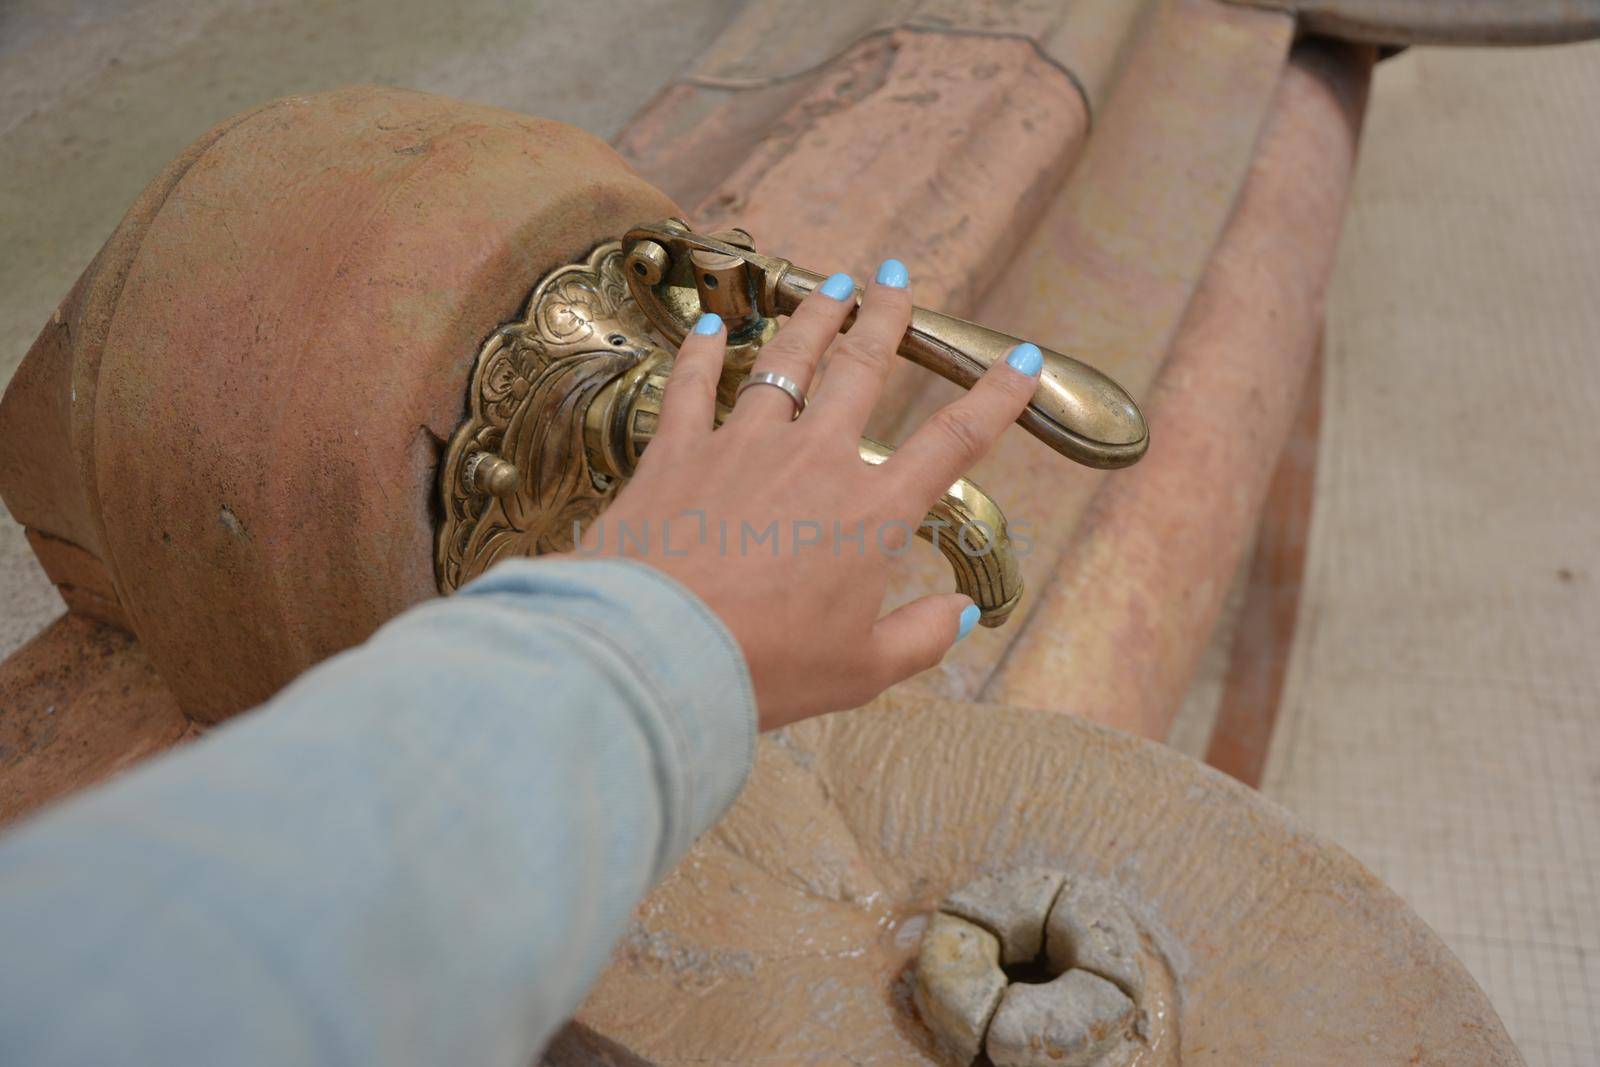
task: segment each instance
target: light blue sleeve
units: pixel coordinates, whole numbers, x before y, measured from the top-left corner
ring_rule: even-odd
[[[310,671],[272,701],[201,740],[52,810],[0,840],[0,1065],[456,1065],[523,1067],[580,1002],[640,897],[731,802],[751,767],[757,718],[747,669],[732,636],[702,602],[653,568],[625,561],[505,562],[455,596],[411,609],[362,645]]]

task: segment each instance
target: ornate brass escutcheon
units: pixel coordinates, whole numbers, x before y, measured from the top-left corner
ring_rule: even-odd
[[[635,467],[655,428],[673,355],[652,334],[676,348],[705,309],[717,312],[727,324],[730,342],[719,387],[719,420],[728,412],[762,345],[824,276],[757,252],[744,230],[698,235],[680,219],[667,219],[597,247],[583,262],[563,265],[538,282],[522,319],[497,329],[479,352],[469,391],[469,416],[451,438],[438,475],[442,513],[436,557],[438,583],[448,593],[504,557],[570,550],[577,530],[595,516]],[[1064,456],[1093,467],[1112,468],[1135,463],[1149,444],[1144,419],[1128,394],[1099,370],[1044,348],[1039,392],[1017,422]],[[1023,587],[1003,514],[991,497],[963,478],[935,506],[919,535],[938,544],[955,572],[958,587],[979,605],[984,626],[1000,625],[1020,600]],[[917,307],[899,354],[967,388],[1019,339],[952,317]],[[863,438],[860,453],[867,462],[883,462],[893,449]]]

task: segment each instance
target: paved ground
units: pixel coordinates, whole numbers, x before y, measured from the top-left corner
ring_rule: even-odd
[[[1600,1064],[1600,463],[1600,44],[1533,52],[1415,52],[1382,66],[1329,310],[1324,421],[1306,586],[1284,702],[1263,788],[1362,859],[1422,913],[1484,985],[1531,1065]]]
[[[1600,637],[1600,418],[1600,186],[1600,46],[1512,54],[1413,52],[1383,65],[1330,312],[1325,429],[1308,583],[1285,705],[1264,788],[1371,865],[1433,924],[1481,980],[1533,1065],[1600,1063]],[[565,4],[213,0],[208,3],[0,0],[0,367],[0,383],[139,189],[184,144],[216,120],[261,99],[358,80],[406,84],[561,118],[609,135],[705,40],[732,0]],[[12,524],[0,521],[0,654],[15,646],[60,609]],[[1201,738],[1190,715],[1178,740]],[[610,33],[625,12],[628,34]]]

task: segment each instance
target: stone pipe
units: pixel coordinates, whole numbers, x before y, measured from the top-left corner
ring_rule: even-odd
[[[1097,110],[1095,130],[1070,176],[992,282],[972,317],[1075,355],[1108,370],[1142,401],[1157,376],[1242,188],[1293,42],[1293,22],[1277,13],[1200,0],[1167,3],[1151,18],[1104,106]],[[1011,432],[969,475],[977,484],[1003,491],[1014,533],[1033,542],[1020,561],[1025,588],[1045,586],[1104,477],[1101,473],[1061,463],[1027,433]],[[1038,599],[1025,595],[1007,628],[977,631],[954,647],[939,666],[903,684],[921,692],[960,699],[975,699]],[[898,603],[947,583],[936,555],[910,552],[891,574],[889,602]],[[896,441],[955,393],[954,387],[925,375],[921,394],[897,422],[882,428],[882,440]]]
[[[1144,462],[1121,478],[1106,481],[1051,579],[1039,585],[1039,601],[981,694],[985,700],[1063,711],[1156,740],[1164,739],[1247,546],[1275,465],[1291,428],[1316,345],[1375,55],[1369,47],[1310,40],[1297,45],[1283,76],[1250,176],[1146,405],[1153,444]]]

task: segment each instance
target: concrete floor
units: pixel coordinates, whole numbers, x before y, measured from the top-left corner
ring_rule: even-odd
[[[1600,228],[1600,46],[1504,53],[1414,51],[1382,65],[1330,310],[1324,436],[1307,585],[1285,702],[1264,788],[1373,867],[1434,925],[1485,986],[1532,1065],[1600,1063],[1600,656],[1599,542],[1600,407]],[[405,84],[567,120],[609,136],[691,55],[738,0],[591,0],[587,4],[391,2],[0,0],[0,302],[0,383],[140,188],[183,145],[215,121],[262,99],[359,80]],[[0,522],[0,654],[9,651],[60,610],[12,522]],[[1215,655],[1174,740],[1203,745],[1205,700],[1226,657]]]
[[[1531,52],[1413,52],[1382,66],[1329,306],[1323,435],[1299,628],[1263,789],[1366,862],[1438,931],[1485,987],[1530,1064],[1600,1064],[1600,509],[1600,119],[1600,43]]]

